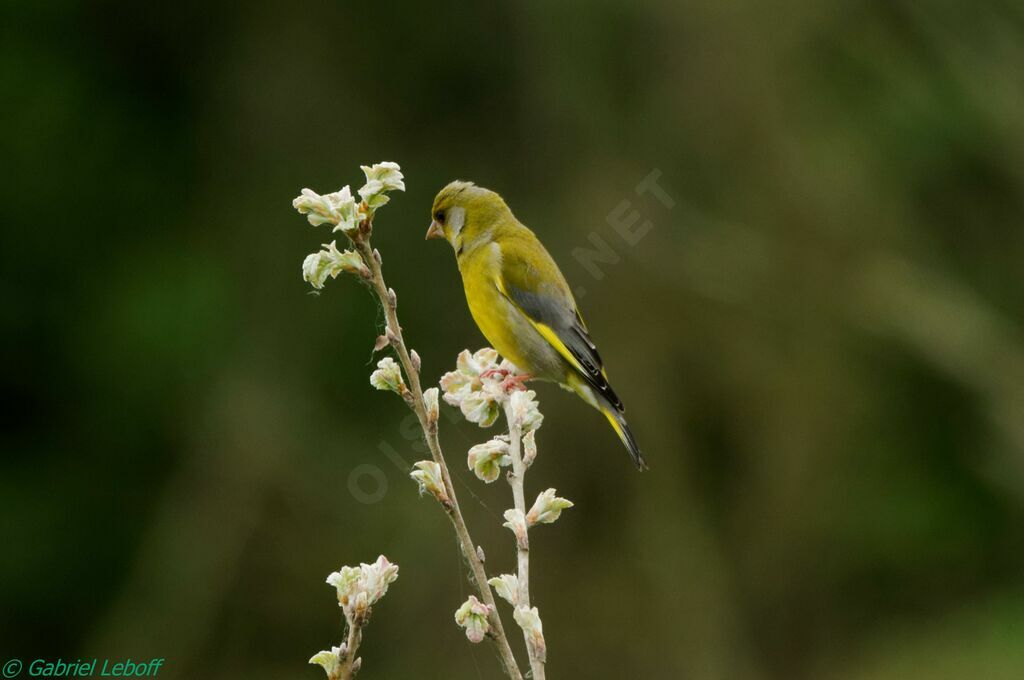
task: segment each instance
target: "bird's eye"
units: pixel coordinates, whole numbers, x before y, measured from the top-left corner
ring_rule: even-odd
[[[445,215],[444,211],[437,211],[434,216],[437,221],[443,223]]]

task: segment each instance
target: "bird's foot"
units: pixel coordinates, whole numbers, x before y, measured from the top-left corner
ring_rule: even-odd
[[[501,368],[490,368],[480,373],[479,378],[483,379],[497,376],[501,377],[500,387],[507,393],[517,390],[525,390],[524,382],[533,379],[533,375],[522,373],[516,374],[507,369]]]
[[[504,390],[509,393],[515,390],[526,390],[525,383],[533,378],[533,375],[522,373],[524,374],[508,374],[503,381],[501,385]]]
[[[500,368],[490,368],[480,373],[479,378],[483,379],[499,375],[504,379],[509,376],[510,372],[506,369]]]

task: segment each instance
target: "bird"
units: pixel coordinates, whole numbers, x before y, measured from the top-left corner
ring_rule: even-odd
[[[556,383],[575,394],[604,415],[628,451],[638,470],[648,467],[627,421],[623,404],[612,388],[600,355],[579,310],[571,290],[561,270],[534,232],[519,221],[499,194],[468,181],[456,180],[443,187],[434,199],[426,239],[446,239],[454,250],[471,316],[489,343],[522,372],[517,378],[523,381],[533,379]]]

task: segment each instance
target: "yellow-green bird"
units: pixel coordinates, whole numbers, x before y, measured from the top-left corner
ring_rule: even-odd
[[[601,358],[582,318],[566,280],[549,253],[531,230],[518,221],[500,195],[470,182],[454,181],[438,192],[432,207],[432,222],[425,238],[445,238],[454,248],[471,316],[491,345],[531,378],[555,382],[579,395],[586,402],[604,414],[641,470],[647,466],[624,416],[624,406],[609,384]]]

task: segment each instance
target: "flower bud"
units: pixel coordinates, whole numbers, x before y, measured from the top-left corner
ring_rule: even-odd
[[[293,207],[301,214],[306,214],[311,225],[316,226],[326,223],[336,224],[334,231],[340,230],[349,235],[355,232],[363,218],[352,195],[349,187],[345,186],[339,191],[324,195],[320,195],[309,189],[303,189],[300,195],[293,200]]]
[[[401,394],[406,391],[400,368],[393,358],[386,357],[378,362],[377,369],[371,375],[370,380],[370,384],[378,390],[388,390]]]
[[[351,250],[339,251],[336,246],[336,242],[332,241],[331,243],[323,245],[321,250],[306,257],[302,264],[303,279],[310,283],[315,289],[322,289],[327,277],[336,278],[340,272],[350,272],[364,277],[369,275],[369,271],[359,254]]]
[[[384,162],[368,166],[361,166],[367,180],[365,185],[358,192],[371,211],[381,207],[389,201],[386,192],[394,190],[405,191],[404,178],[397,163],[390,162]]]
[[[500,372],[497,351],[491,348],[484,348],[471,355],[466,349],[458,355],[456,370],[445,374],[441,379],[440,384],[446,402],[459,407],[466,418],[482,427],[488,427],[494,423],[500,414],[500,400],[504,399],[504,392],[501,388],[499,380],[488,376],[494,372]]]
[[[429,388],[423,392],[424,403],[428,420],[432,422],[437,422],[439,415],[439,401],[438,403],[439,392],[438,388]]]
[[[489,579],[488,583],[494,590],[497,595],[505,600],[515,607],[518,601],[519,583],[517,575],[511,574],[503,574],[500,576]]]
[[[404,178],[399,165],[393,162],[384,161],[376,164],[370,167],[362,166],[361,167],[368,181],[375,180],[380,181],[386,190],[394,190],[405,191]]]
[[[314,664],[321,665],[326,673],[328,678],[332,680],[337,677],[340,670],[341,657],[346,653],[345,644],[340,647],[333,647],[329,650],[320,651],[308,660],[310,664]]]
[[[464,416],[471,422],[477,423],[481,427],[491,427],[500,415],[500,406],[493,396],[482,390],[471,392],[462,399],[459,406]]]
[[[459,626],[464,628],[467,638],[474,643],[479,643],[490,630],[490,625],[488,618],[490,611],[489,607],[480,601],[473,595],[466,600],[455,613],[455,621]]]
[[[513,615],[516,622],[524,632],[530,645],[532,646],[535,654],[538,659],[543,662],[546,658],[546,645],[544,639],[541,620],[539,616],[539,612],[536,607],[528,608],[524,606],[519,606],[515,608]]]
[[[361,585],[367,596],[368,604],[373,605],[387,593],[388,586],[397,579],[399,567],[389,562],[385,556],[380,555],[374,563],[361,565],[362,574]]]
[[[531,430],[522,438],[523,450],[523,462],[525,467],[530,467],[536,458],[537,450],[535,439],[535,430]]]
[[[445,490],[440,468],[439,464],[433,461],[420,461],[414,464],[414,470],[410,473],[410,477],[418,483],[421,494],[426,493],[430,493],[440,502],[444,504],[450,502]]]
[[[350,625],[360,625],[365,619],[368,613],[369,605],[369,597],[367,592],[361,590],[355,593],[350,600],[349,605],[345,610],[346,615]]]
[[[311,226],[319,226],[325,223],[337,224],[340,217],[337,211],[328,199],[307,188],[303,188],[300,195],[293,199],[292,206],[301,214],[305,214]]]
[[[339,606],[344,607],[348,605],[351,598],[358,590],[358,584],[362,574],[361,569],[357,567],[343,566],[339,571],[331,573],[327,578],[326,582],[336,588]]]
[[[510,413],[514,423],[520,427],[522,432],[531,432],[539,428],[543,420],[543,416],[538,409],[538,403],[534,398],[537,394],[532,390],[515,390],[510,396]]]
[[[490,483],[496,480],[500,474],[501,467],[511,465],[509,454],[509,442],[496,438],[484,443],[473,446],[468,453],[468,468],[472,470],[477,477],[486,483]]]
[[[526,520],[530,526],[540,523],[552,523],[557,520],[563,509],[573,507],[573,503],[567,499],[555,496],[556,491],[552,488],[545,491],[540,494],[526,516]]]
[[[385,192],[383,184],[377,180],[369,180],[363,187],[359,189],[358,193],[370,209],[374,210],[386,204],[390,199]]]
[[[351,237],[358,229],[359,223],[365,218],[360,212],[348,186],[344,186],[339,192],[331,193],[326,197],[335,209],[339,218],[333,231],[341,231]]]
[[[343,609],[347,621],[352,625],[365,618],[368,609],[385,595],[389,585],[398,578],[398,566],[391,563],[382,555],[372,564],[362,564],[357,567],[343,566],[339,571],[331,573],[327,578],[327,583],[335,587],[339,603]]]
[[[511,530],[515,534],[518,546],[524,549],[528,547],[528,539],[526,519],[521,511],[517,509],[509,509],[504,512],[504,517],[506,521],[503,525]]]

